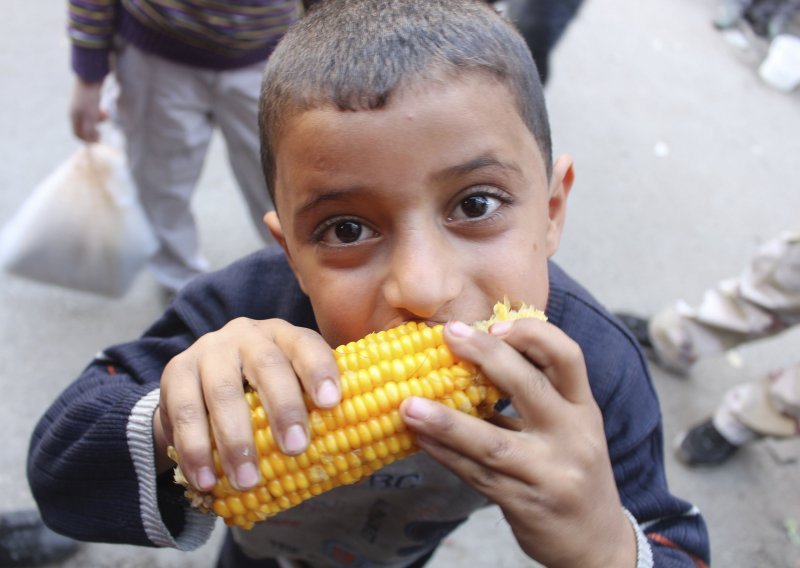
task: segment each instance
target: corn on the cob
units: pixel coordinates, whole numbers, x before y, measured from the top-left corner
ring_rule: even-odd
[[[410,322],[388,330],[369,334],[360,340],[337,347],[334,352],[341,374],[342,402],[332,409],[320,409],[306,396],[309,411],[310,439],[308,449],[298,456],[287,456],[278,449],[264,409],[256,392],[247,392],[261,473],[261,483],[256,488],[242,492],[234,489],[223,473],[217,449],[212,450],[218,481],[210,493],[200,493],[190,487],[177,467],[175,473],[176,481],[187,487],[186,494],[193,506],[222,516],[226,524],[249,529],[257,522],[340,485],[351,484],[392,462],[417,451],[413,433],[407,430],[398,409],[402,401],[411,396],[425,397],[478,417],[489,418],[501,394],[470,362],[456,361],[442,340],[443,326]],[[496,305],[492,318],[473,325],[485,331],[492,323],[525,317],[545,318],[541,311],[525,306],[512,311],[507,300]],[[177,461],[177,456],[171,447],[171,457]]]

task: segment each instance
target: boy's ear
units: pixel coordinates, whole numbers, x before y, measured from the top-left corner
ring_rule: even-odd
[[[294,261],[288,247],[281,223],[275,211],[269,211],[263,216],[263,221],[274,239],[283,250],[289,262],[291,268],[299,282],[301,289],[305,292],[302,278],[295,266]]]
[[[574,161],[570,156],[562,155],[554,163],[548,200],[548,209],[549,223],[547,233],[547,256],[552,256],[558,250],[566,216],[566,203],[574,181]]]
[[[289,256],[284,235],[280,221],[275,211],[269,211],[263,215],[263,221],[273,238],[281,247],[288,256]]]

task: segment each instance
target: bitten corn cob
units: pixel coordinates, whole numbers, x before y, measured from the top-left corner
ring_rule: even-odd
[[[308,449],[298,456],[287,456],[278,449],[261,402],[255,392],[247,392],[261,473],[261,483],[256,488],[242,492],[234,489],[223,473],[217,449],[213,450],[214,464],[219,481],[210,493],[200,493],[189,487],[178,467],[175,472],[176,481],[187,487],[185,494],[193,506],[222,516],[226,524],[249,529],[256,523],[337,486],[355,483],[383,466],[417,451],[413,433],[407,430],[398,410],[402,401],[411,396],[425,397],[478,417],[489,418],[501,394],[470,362],[456,361],[442,340],[443,325],[430,327],[422,323],[409,322],[394,328],[370,334],[360,340],[337,347],[334,352],[341,374],[342,402],[332,409],[320,409],[306,396],[309,411],[310,439]],[[507,301],[496,304],[492,318],[473,325],[484,331],[494,322],[529,317],[545,318],[543,312],[523,305],[519,310],[511,310]],[[171,448],[170,456],[177,461],[175,450]]]

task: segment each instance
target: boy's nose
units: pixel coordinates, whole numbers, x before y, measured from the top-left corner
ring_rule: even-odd
[[[420,318],[435,318],[462,290],[462,276],[458,268],[458,260],[454,250],[448,247],[445,239],[430,238],[426,235],[417,235],[416,238],[409,238],[397,243],[392,249],[387,277],[384,286],[384,295],[386,300],[393,308],[407,311],[413,316]]]

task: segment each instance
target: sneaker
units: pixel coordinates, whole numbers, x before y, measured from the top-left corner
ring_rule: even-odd
[[[710,418],[682,434],[676,440],[676,457],[687,466],[714,466],[722,464],[730,458],[739,447],[729,442],[716,428]]]
[[[24,566],[34,566],[53,563],[66,558],[76,552],[78,548],[78,542],[51,531],[45,526],[36,510],[26,510],[4,513],[0,514],[0,568],[8,568]]]
[[[653,318],[647,319],[627,313],[616,313],[615,315],[634,337],[644,352],[647,358],[663,370],[675,375],[683,377],[687,376],[696,359],[689,346],[682,344],[682,333],[677,333],[677,339],[675,330],[680,328],[680,323],[673,309],[666,309],[656,314]]]
[[[159,285],[159,298],[161,306],[164,310],[170,307],[176,296],[178,292],[177,290],[164,285]]]
[[[784,2],[776,8],[767,25],[767,37],[771,40],[782,34],[788,34],[797,35],[800,24],[800,2],[795,0]]]
[[[660,367],[674,375],[687,376],[698,358],[686,315],[686,310],[692,310],[684,302],[678,301],[659,310],[648,321],[648,329],[654,352],[656,356],[654,360]]]
[[[712,21],[713,25],[718,29],[723,30],[733,28],[742,20],[745,13],[752,3],[752,0],[722,0],[718,5],[716,9],[716,13]]]
[[[650,324],[649,320],[638,316],[626,313],[616,313],[615,315],[633,336],[648,359],[652,362],[661,367],[662,363],[654,344],[649,330]]]
[[[653,345],[649,333],[649,320],[631,314],[623,313],[614,314],[632,334],[642,349],[646,351],[653,351]]]

